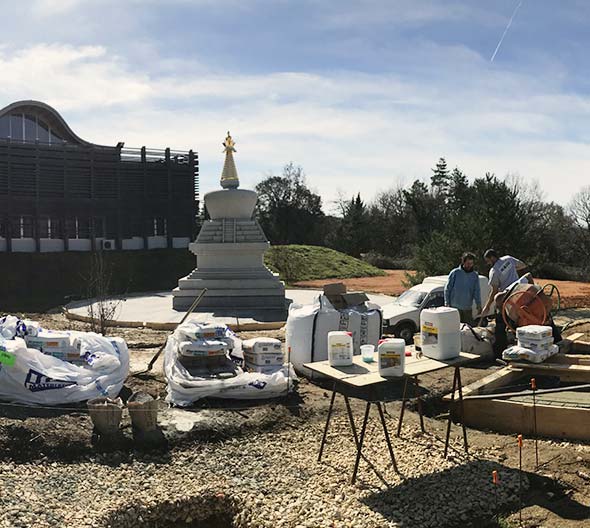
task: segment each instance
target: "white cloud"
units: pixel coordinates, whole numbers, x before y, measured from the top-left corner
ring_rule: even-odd
[[[14,100],[30,98],[43,100],[62,112],[76,133],[85,139],[103,144],[114,144],[120,140],[131,146],[194,148],[200,151],[202,190],[216,188],[222,161],[221,142],[228,128],[238,140],[237,163],[245,185],[254,185],[267,171],[279,172],[283,164],[292,160],[305,168],[309,183],[329,201],[335,198],[339,188],[349,195],[360,191],[368,198],[380,190],[430,174],[430,168],[439,156],[447,156],[450,166],[459,165],[473,178],[491,170],[497,174],[518,173],[526,178],[537,178],[550,197],[565,204],[590,173],[590,152],[585,124],[590,116],[590,98],[563,92],[559,76],[540,85],[536,78],[490,68],[486,61],[458,47],[435,51],[451,62],[454,53],[469,73],[456,73],[432,83],[392,74],[364,74],[347,71],[325,73],[285,72],[251,75],[211,72],[201,66],[194,74],[159,68],[158,73],[134,70],[129,62],[101,46],[39,45],[13,52],[0,48],[0,96],[7,104]]]

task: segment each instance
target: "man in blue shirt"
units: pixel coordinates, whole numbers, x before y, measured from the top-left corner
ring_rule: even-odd
[[[479,279],[478,273],[474,271],[474,266],[475,256],[471,253],[463,253],[460,266],[452,270],[449,274],[447,282],[444,289],[445,306],[453,307],[459,310],[461,321],[473,325],[473,303],[475,302],[477,308],[477,312],[481,314],[481,299]]]

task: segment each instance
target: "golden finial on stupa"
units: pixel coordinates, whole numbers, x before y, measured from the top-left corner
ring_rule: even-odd
[[[224,142],[222,143],[225,148],[224,147],[224,152],[228,152],[229,149],[233,152],[237,152],[236,151],[235,147],[234,149],[235,143],[231,136],[229,131],[228,130],[227,135],[227,136]]]
[[[225,155],[226,155],[220,183],[222,187],[226,189],[233,188],[237,188],[239,185],[239,180],[233,157],[233,153],[236,152],[235,143],[228,130],[226,139],[223,143]]]

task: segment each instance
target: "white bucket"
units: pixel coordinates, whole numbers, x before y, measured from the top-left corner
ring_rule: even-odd
[[[353,363],[353,337],[351,332],[339,331],[332,331],[328,333],[328,357],[330,366],[351,366]]]
[[[450,307],[440,307],[422,310],[420,318],[421,323],[420,327],[421,333],[421,348],[424,355],[431,358],[440,360],[451,359],[459,356],[461,349],[460,315],[458,310]]]
[[[380,376],[399,377],[404,375],[405,359],[405,351],[406,345],[405,340],[396,338],[382,340],[378,346],[378,368]]]

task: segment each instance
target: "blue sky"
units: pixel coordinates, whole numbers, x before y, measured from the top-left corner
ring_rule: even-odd
[[[19,3],[0,0],[4,28],[0,37],[0,106],[21,99],[40,99],[56,107],[81,137],[105,145],[124,141],[129,146],[192,148],[200,153],[202,191],[216,189],[223,161],[221,143],[228,128],[237,140],[237,163],[243,186],[252,186],[268,173],[278,173],[289,160],[304,166],[309,185],[321,194],[329,212],[337,198],[359,192],[368,200],[380,191],[427,177],[439,156],[445,156],[452,167],[458,165],[472,178],[491,172],[519,177],[533,190],[542,188],[546,198],[566,204],[575,192],[590,182],[590,63],[586,58],[590,42],[590,2],[579,0],[524,0],[493,63],[489,60],[519,0],[326,0],[31,0]]]

